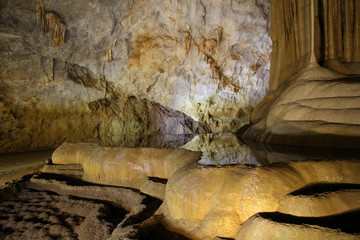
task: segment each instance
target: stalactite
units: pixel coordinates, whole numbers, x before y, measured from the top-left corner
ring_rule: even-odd
[[[342,24],[342,1],[340,0],[336,0],[334,8],[335,6],[336,19],[335,23],[336,35],[335,37],[336,41],[336,52],[337,58],[343,59],[342,58],[344,57],[343,44],[343,38],[342,33],[343,29]]]
[[[61,46],[64,44],[66,28],[66,24],[64,22],[59,16],[52,12],[46,12],[45,17],[46,21],[46,25],[49,26],[51,38],[53,39],[56,46]]]
[[[297,62],[300,58],[300,51],[299,34],[299,22],[297,8],[298,3],[296,2],[294,2],[293,6],[292,4],[293,9],[292,10],[294,14],[294,43],[295,47],[294,51],[295,55],[295,59]]]
[[[327,48],[328,53],[328,57],[329,59],[333,59],[335,58],[334,39],[334,29],[333,20],[334,22],[333,13],[333,0],[329,0],[331,1],[327,1],[328,12],[327,17],[327,21],[326,23],[328,27],[328,33],[327,31],[328,39],[328,50]]]
[[[353,1],[351,0],[345,0],[345,7],[344,5],[345,11],[345,20],[344,39],[344,61],[347,62],[351,62],[352,58],[352,47],[353,49],[352,43],[353,23]]]
[[[51,38],[53,39],[56,46],[61,46],[64,44],[65,38],[66,28],[66,24],[56,13],[52,12],[47,12],[45,9],[45,0],[41,0],[37,2],[37,17],[41,22],[41,32],[43,36],[45,35],[47,26],[49,27],[50,33]]]
[[[323,31],[325,47],[324,48],[325,55],[323,61],[332,60],[336,60],[342,62],[359,62],[360,48],[359,30],[360,24],[359,14],[360,10],[359,9],[360,5],[359,1],[349,0],[322,0],[322,6],[324,27]]]
[[[353,54],[353,62],[360,62],[360,3],[359,1],[355,1],[354,4],[354,24],[353,45],[354,49]]]

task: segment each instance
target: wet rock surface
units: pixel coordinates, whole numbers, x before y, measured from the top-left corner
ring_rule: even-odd
[[[0,134],[0,152],[26,151],[57,147],[65,141],[112,136],[116,135],[126,141],[126,136],[144,136],[156,134],[201,134],[207,125],[214,131],[234,131],[249,121],[250,112],[265,94],[268,88],[271,42],[268,34],[270,5],[268,1],[194,1],[190,0],[184,1],[107,1],[103,2],[30,0],[26,2],[20,1],[5,1],[1,3],[0,18],[1,51],[0,80]],[[53,40],[57,25],[65,34],[64,39]],[[52,20],[48,28],[43,26],[44,20],[50,13]],[[203,126],[196,121],[202,121]]]

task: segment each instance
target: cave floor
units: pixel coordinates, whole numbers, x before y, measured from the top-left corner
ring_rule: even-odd
[[[359,149],[349,149],[306,148],[291,146],[252,144],[251,149],[233,134],[212,134],[186,137],[187,142],[181,137],[181,144],[171,143],[177,148],[156,148],[149,153],[165,161],[169,161],[169,156],[178,156],[179,147],[192,154],[174,160],[181,162],[186,158],[190,159],[182,166],[170,159],[178,169],[167,175],[158,175],[156,171],[142,178],[137,175],[127,181],[116,181],[108,174],[105,180],[97,173],[96,178],[92,178],[86,162],[70,163],[54,163],[52,158],[54,150],[6,154],[0,154],[0,239],[174,239],[286,239],[275,235],[279,232],[284,233],[283,226],[287,226],[286,234],[296,239],[304,239],[304,226],[308,227],[307,232],[314,239],[360,239],[360,214],[360,178],[356,173],[360,158]],[[266,187],[277,188],[280,180],[281,190],[288,188],[289,192],[284,192],[276,211],[259,211],[243,223],[236,224],[241,228],[230,234],[220,232],[212,234],[206,222],[202,220],[193,224],[198,227],[190,230],[170,218],[165,206],[170,209],[169,195],[177,182],[181,183],[187,174],[191,177],[192,171],[200,171],[193,176],[201,178],[196,184],[203,184],[209,182],[209,178],[201,180],[202,174],[209,172],[220,185],[214,189],[226,188],[226,184],[215,178],[226,179],[237,171],[242,171],[240,175],[257,174],[259,179],[263,177],[259,172],[265,170],[275,172],[274,183],[268,183]],[[98,168],[102,168],[101,164],[110,165],[106,151],[115,151],[117,147],[108,148],[100,145],[102,156]],[[137,155],[144,157],[142,147],[121,155],[123,157],[127,154],[131,157],[130,161],[133,165]],[[216,192],[212,193],[213,202],[221,202],[224,195],[238,193],[222,191],[219,198]],[[153,165],[146,163],[143,168],[157,168],[158,173],[162,165]],[[297,185],[292,183],[297,175],[301,175],[299,179],[305,182]],[[292,175],[284,171],[286,167],[298,173]],[[138,171],[139,167],[128,170],[127,177],[133,171]],[[336,176],[331,179],[326,176],[326,171]],[[299,164],[310,162],[310,169]],[[75,153],[86,158],[86,153],[79,153],[82,149]],[[260,201],[252,193],[253,202]],[[180,195],[187,197],[186,188]],[[71,153],[63,156],[67,162]],[[183,222],[189,218],[185,212]],[[211,209],[217,208],[219,204],[215,204]],[[117,159],[120,155],[110,155]],[[118,148],[122,151],[130,148]],[[262,188],[260,180],[258,187]],[[222,211],[220,206],[216,211]],[[229,221],[228,216],[222,216]],[[222,223],[222,229],[227,227]],[[211,210],[207,214],[212,216]],[[262,235],[266,232],[268,236]]]

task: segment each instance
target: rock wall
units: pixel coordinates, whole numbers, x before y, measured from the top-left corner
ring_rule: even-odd
[[[16,151],[55,146],[64,139],[97,137],[98,118],[106,120],[106,116],[93,114],[89,104],[102,99],[118,99],[124,105],[135,102],[128,97],[134,96],[140,101],[158,103],[169,109],[182,112],[194,119],[209,124],[212,131],[235,130],[249,121],[250,112],[268,90],[271,44],[268,32],[270,4],[264,0],[240,1],[210,1],[196,0],[178,1],[172,0],[128,1],[51,1],[47,0],[9,1],[1,2],[0,15],[1,54],[0,75],[1,151]],[[136,124],[124,126],[132,133]],[[128,115],[118,108],[115,115]],[[116,128],[115,133],[128,134]],[[134,116],[129,122],[137,121]]]

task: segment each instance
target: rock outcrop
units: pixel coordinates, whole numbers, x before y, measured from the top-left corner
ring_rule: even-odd
[[[360,4],[356,1],[320,1],[315,0],[296,3],[292,1],[272,1],[272,23],[271,34],[274,45],[272,58],[270,87],[271,91],[262,101],[252,114],[252,125],[244,134],[244,138],[258,141],[296,145],[342,147],[359,147],[360,127],[359,129],[360,97],[360,84],[358,76],[351,76],[343,74],[359,74],[360,65],[359,54],[359,14]],[[324,66],[320,66],[318,62]]]
[[[163,113],[148,112],[158,109],[149,105],[159,104],[173,115],[179,111],[196,120],[210,125],[212,131],[235,130],[249,121],[250,112],[267,92],[270,64],[271,41],[268,34],[270,5],[268,1],[261,0],[241,1],[191,1],[154,0],[150,1],[107,1],[103,2],[30,0],[32,1],[5,1],[1,3],[0,18],[1,54],[0,79],[0,90],[1,152],[31,150],[58,146],[62,141],[98,137],[98,124],[103,121],[109,124],[108,132],[115,130],[112,134],[129,135],[133,133],[140,134],[136,126],[149,124],[138,121],[138,117],[152,118],[153,113],[161,118]],[[92,113],[88,106],[97,101],[102,103],[115,98],[120,99],[119,108],[112,109],[119,119],[113,121],[105,115]],[[144,113],[136,108],[146,104],[148,108]],[[169,123],[163,121],[160,125],[165,129]],[[185,123],[180,120],[174,120],[179,126]],[[120,116],[129,116],[123,123]],[[117,127],[131,130],[122,132]],[[134,108],[134,112],[130,112],[129,108]],[[148,126],[153,129],[157,126]]]

